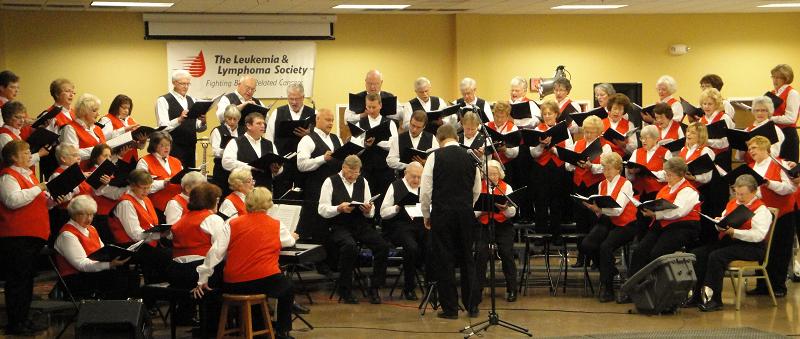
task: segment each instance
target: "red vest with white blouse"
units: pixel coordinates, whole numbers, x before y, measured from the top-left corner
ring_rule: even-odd
[[[487,125],[489,128],[503,134],[510,132],[514,125],[513,121],[509,120],[503,126],[503,131],[500,130],[494,121],[490,121]],[[512,159],[510,159],[502,152],[497,152],[496,156],[496,160],[500,161],[504,164],[508,163]],[[505,145],[509,148],[517,147],[519,145]]]
[[[685,179],[682,184],[672,193],[670,185],[666,185],[657,193],[656,199],[664,199],[674,204],[678,195],[683,189],[688,188],[696,192],[698,191],[687,181]],[[664,228],[674,223],[686,221],[700,221],[700,203],[694,205],[688,214],[680,218],[671,220],[660,220],[661,227]]]
[[[69,113],[69,117],[67,117],[64,113],[63,115],[63,111],[56,115],[55,119],[55,123],[56,127],[60,128],[72,121],[76,119],[73,109],[70,109],[68,115]],[[49,111],[56,107],[54,106],[56,105],[52,105],[45,111]]]
[[[609,216],[610,221],[616,226],[623,227],[636,219],[637,208],[630,202],[621,208],[623,208],[622,213],[618,216]],[[609,194],[608,187],[608,180],[603,180],[598,187],[598,193],[601,195],[606,195],[611,197],[616,200],[620,193],[622,188],[627,181],[624,177],[620,176],[613,190]]]
[[[100,127],[93,125],[91,129],[94,136],[91,135],[81,124],[74,120],[71,121],[66,124],[72,126],[76,133],[79,142],[77,147],[81,149],[87,148],[91,148],[101,143],[105,143],[106,139]]]
[[[759,187],[761,194],[761,200],[769,207],[778,209],[779,211],[778,217],[782,217],[788,213],[793,212],[795,203],[795,194],[781,195],[768,188],[768,184],[766,183]],[[770,160],[768,167],[765,173],[759,173],[764,179],[781,182],[781,167],[773,161]],[[755,168],[755,163],[746,164],[752,168]]]
[[[573,181],[576,186],[578,186],[582,183],[587,187],[591,186],[598,183],[604,179],[603,174],[596,174],[592,173],[591,168],[586,169],[576,166],[574,172]],[[580,153],[584,151],[586,147],[586,139],[581,139],[575,143],[574,149],[573,149],[576,153]],[[600,155],[590,162],[593,164],[600,164]],[[608,143],[608,142],[599,137],[602,146]]]
[[[679,129],[680,131],[680,123],[677,123],[673,121],[670,125],[668,130],[664,136],[659,139],[660,140],[667,139],[676,140],[680,138]]]
[[[617,128],[613,129],[623,135],[624,135],[629,131],[630,127],[629,121],[623,118],[617,123]],[[619,154],[624,157],[625,153],[625,149],[617,146],[615,143],[609,142],[611,147],[614,152]],[[609,118],[606,118],[602,120],[604,128],[604,132],[610,128],[611,128],[611,122]]]
[[[561,167],[564,165],[564,161],[560,160],[557,155],[550,151],[550,149],[544,149],[540,155],[535,159],[538,164],[542,166],[546,166],[551,160],[557,167]],[[548,130],[551,126],[547,126],[545,123],[541,123],[535,128],[540,131],[544,131]],[[567,142],[563,141],[559,143],[556,145],[563,148],[566,148],[566,143]]]
[[[507,185],[504,181],[500,180],[497,186],[493,190],[492,194],[497,195],[502,195],[506,192]],[[507,221],[507,218],[503,212],[499,212],[493,213],[493,219],[498,223],[503,223]],[[480,214],[478,219],[480,223],[485,225],[488,224],[489,218],[489,212],[484,212]],[[487,186],[485,180],[482,184],[482,193],[487,193]]]
[[[281,248],[280,233],[280,222],[263,213],[255,213],[238,217],[230,221],[230,235],[223,278],[226,283],[235,283],[255,280],[281,273],[278,262]]]
[[[727,203],[725,211],[725,215],[728,215],[734,211],[739,205],[736,199],[732,199]],[[765,206],[764,202],[760,199],[756,199],[752,204],[745,206],[749,208],[751,212],[755,213],[756,210],[762,206]],[[752,226],[751,224],[751,220],[748,220],[737,229],[744,230],[750,230]],[[720,239],[724,238],[726,234],[724,231],[720,231],[718,237]]]
[[[237,194],[233,193],[230,193],[225,199],[231,202],[236,209],[237,211],[237,216],[241,216],[247,214],[246,206],[244,202]]]
[[[782,99],[781,105],[775,107],[774,111],[773,116],[781,116],[785,115],[786,105],[789,93],[793,90],[793,86],[787,86],[784,90],[778,97]],[[785,128],[789,127],[796,128],[796,121],[791,124],[775,124],[780,128]],[[770,91],[774,94],[777,94],[776,90]]]
[[[190,211],[182,216],[183,217],[172,226],[171,231],[173,235],[173,258],[189,255],[207,256],[206,255],[211,246],[211,239],[210,235],[201,229],[200,224],[213,213],[209,210],[200,210],[198,211]]]
[[[167,161],[171,172],[169,174],[154,154],[147,154],[142,159],[147,163],[149,173],[154,176],[153,180],[165,180],[165,185],[163,189],[149,195],[149,197],[155,207],[161,211],[164,211],[169,200],[180,193],[181,189],[180,185],[169,183],[169,179],[174,175],[179,173],[182,169],[181,161],[176,158],[168,155]]]
[[[180,208],[181,206],[182,214],[180,215],[184,215],[188,209],[188,202],[181,194],[177,194],[169,201],[174,201],[179,204]]]
[[[0,237],[34,237],[47,240],[50,234],[50,224],[48,212],[47,199],[45,192],[40,192],[31,202],[24,206],[14,209],[6,207],[4,203],[0,203]],[[8,166],[0,171],[0,176],[5,175],[9,175],[16,180],[21,190],[32,188],[39,184],[33,172],[28,178]]]
[[[563,113],[566,109],[566,108],[570,106],[572,102],[571,99],[567,99],[563,105],[559,107],[559,113]]]
[[[698,146],[696,150],[692,155],[687,158],[688,148],[687,146],[684,146],[679,153],[679,156],[684,159],[687,164],[695,160],[700,157],[703,153],[703,148],[705,147],[700,147]],[[694,187],[698,187],[702,185],[702,184],[696,181],[691,181],[692,186]]]
[[[652,157],[651,157],[649,161],[646,159],[647,155],[647,150],[640,148],[636,150],[636,163],[644,165],[652,172],[654,172],[663,170],[664,157],[668,151],[665,147],[658,146]],[[655,177],[648,175],[639,176],[637,175],[633,182],[633,188],[641,194],[644,193],[656,192],[660,190],[664,187],[665,183],[659,182]]]
[[[138,161],[138,152],[135,148],[128,151],[119,158],[127,163],[132,164]],[[122,120],[110,113],[109,113],[104,117],[108,118],[111,123],[114,130],[126,127]],[[129,117],[127,122],[131,125],[137,124],[133,118]]]
[[[126,193],[121,197],[119,202],[125,201],[129,201],[134,208],[142,230],[147,230],[158,224],[158,218],[153,205],[149,198],[145,197],[143,200],[146,206],[143,206],[132,196],[128,193]],[[122,224],[116,216],[109,218],[109,227],[115,240],[115,242],[123,244],[133,242],[133,240],[129,237]],[[155,242],[151,242],[151,245],[155,245]]]
[[[66,232],[71,233],[77,238],[87,257],[89,256],[101,248],[101,241],[97,231],[93,226],[89,225],[87,228],[89,234],[87,237],[72,225],[68,223],[63,226],[58,234]],[[56,266],[60,274],[64,277],[75,274],[80,273],[75,267],[70,264],[66,258],[59,253],[56,253]]]
[[[700,122],[707,126],[714,123],[721,121],[725,115],[725,111],[717,111],[712,114],[712,118],[709,122],[705,115],[700,118]],[[727,150],[729,148],[716,148],[708,146],[717,155]]]
[[[20,136],[19,136],[10,129],[8,128],[4,125],[5,126],[0,127],[0,135],[4,134],[8,135],[11,139],[12,140],[22,140]]]

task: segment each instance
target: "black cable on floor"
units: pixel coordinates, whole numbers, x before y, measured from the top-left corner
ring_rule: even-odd
[[[497,310],[510,311],[518,311],[541,312],[552,312],[569,313],[592,314],[611,314],[628,315],[630,312],[622,312],[600,311],[590,311],[574,310],[552,309],[547,309],[525,308],[496,308]]]
[[[349,329],[372,330],[377,330],[382,331],[402,333],[423,334],[445,334],[462,333],[458,331],[419,331],[403,330],[383,328],[373,327],[346,326],[315,326],[315,329]]]

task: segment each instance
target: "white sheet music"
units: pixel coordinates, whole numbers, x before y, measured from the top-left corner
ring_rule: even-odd
[[[405,205],[404,208],[406,212],[412,219],[415,218],[422,218],[423,216],[421,209],[421,203],[418,203],[414,205]]]
[[[295,232],[296,230],[300,215],[301,206],[297,205],[281,204],[274,204],[267,214],[273,218],[280,221],[280,222],[288,227],[290,232]]]
[[[116,137],[111,139],[106,142],[106,143],[109,147],[113,149],[128,143],[133,142],[132,132],[128,132]]]

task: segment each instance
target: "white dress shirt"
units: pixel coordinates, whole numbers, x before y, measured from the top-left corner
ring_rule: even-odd
[[[735,119],[735,109],[733,105],[731,104],[730,100],[723,100],[723,111],[731,117],[731,119]]]
[[[378,142],[377,146],[386,151],[390,150],[390,141],[392,137],[396,137],[398,134],[396,124],[389,120],[390,137],[389,139]],[[375,117],[367,116],[370,129],[378,126],[381,122],[381,116],[379,115]],[[364,147],[366,133],[359,136],[351,138],[351,142],[352,142],[361,146]]]
[[[797,90],[793,89],[789,93],[786,100],[785,111],[784,115],[780,116],[773,116],[770,118],[774,123],[779,124],[785,124],[787,125],[796,123],[798,115],[798,109],[800,109],[800,94]],[[781,96],[786,89],[790,85],[784,85],[776,91],[776,95]]]
[[[390,137],[389,142],[390,147],[389,149],[389,153],[386,160],[389,167],[398,170],[404,170],[408,164],[400,161],[400,157],[399,134],[394,136]],[[419,149],[418,145],[424,132],[421,132],[417,137],[413,137],[409,131],[409,136],[411,140],[412,147]],[[437,149],[439,146],[438,142],[435,136],[432,139],[432,145],[430,149]]]
[[[411,117],[413,114],[413,109],[410,104],[410,102],[406,102],[407,107],[406,112],[402,117],[402,126],[404,130],[407,130],[410,122]],[[425,111],[430,112],[432,111],[431,106],[432,108],[433,97],[429,97],[429,101],[425,102],[420,98],[416,97]],[[458,122],[456,115],[451,115],[443,118],[443,124],[450,124],[455,126]],[[443,98],[438,98],[439,102],[438,110],[448,107],[447,103]]]
[[[210,142],[212,149],[213,157],[217,158],[221,158],[223,156],[224,148],[221,147],[222,135],[216,128],[212,130],[210,137]],[[238,127],[232,130],[227,124],[223,124],[221,128],[226,128],[229,132],[233,139],[228,142],[234,142],[235,139],[239,137],[239,131]]]
[[[318,208],[318,212],[322,217],[327,219],[332,218],[340,214],[338,210],[338,205],[332,205],[331,201],[333,190],[333,186],[330,178],[326,178],[321,188],[320,198]],[[364,197],[352,197],[354,187],[354,184],[347,181],[340,171],[339,175],[343,182],[349,196],[351,196],[354,201],[367,202],[372,196],[368,182],[362,177],[364,184]],[[369,212],[363,213],[366,218],[373,218],[375,209],[373,203],[373,208],[371,208]],[[355,208],[352,213],[357,213],[359,209]]]
[[[615,199],[620,208],[602,208],[600,211],[601,214],[611,217],[616,217],[622,214],[626,206],[630,201],[629,197],[634,195],[633,191],[631,181],[626,181],[623,185],[619,193]],[[611,181],[606,180],[607,188],[607,194],[609,197],[617,185],[621,177],[620,175],[616,175]],[[598,187],[598,195],[599,193],[599,185]]]
[[[395,204],[394,193],[394,185],[390,184],[384,196],[380,211],[381,218],[384,220],[387,220],[395,217],[404,207]],[[419,195],[419,187],[415,189],[410,186],[407,180],[403,177],[402,181],[409,193]]]
[[[79,139],[75,130],[72,125],[65,125],[61,128],[60,133],[59,141],[63,144],[68,143],[76,146],[77,148],[79,145]],[[84,128],[87,133],[99,143],[100,139],[94,132],[93,129],[94,125],[86,126],[84,121],[80,119],[76,119],[77,124]],[[78,152],[81,160],[87,160],[91,154],[91,152],[94,147],[79,148]]]
[[[673,120],[680,123],[683,120],[684,114],[683,106],[681,104],[680,98],[675,98],[678,100],[670,106],[673,112],[673,116],[672,120]],[[665,103],[669,103],[667,102],[674,98],[673,97],[672,95],[666,97],[662,100],[660,100],[660,102]]]
[[[217,108],[216,115],[220,123],[220,124],[224,124],[224,114],[225,110],[231,103],[230,99],[226,95],[222,95],[220,99],[217,104]],[[240,102],[244,103],[248,101],[237,91],[232,92],[237,96]],[[246,118],[243,115],[241,118],[242,119]]]
[[[165,219],[166,224],[172,225],[178,221],[183,215],[185,211],[181,205],[174,199],[169,200],[166,206],[164,211]],[[188,202],[189,198],[186,194],[180,192],[179,196],[183,198]]]
[[[214,243],[217,238],[221,237],[224,232],[225,222],[220,216],[212,213],[212,214],[208,216],[200,223],[199,227],[202,231],[210,236],[212,244]],[[189,263],[205,259],[205,256],[195,255],[186,255],[173,258],[173,261],[180,263]]]
[[[728,129],[732,129],[735,128],[735,124],[729,115],[725,114],[724,111],[718,111],[709,116],[706,116],[706,120],[710,122],[717,118],[718,116],[722,116],[721,120],[725,121],[725,124]],[[729,143],[727,137],[724,137],[716,139],[711,139],[709,138],[707,143],[709,147],[717,149],[724,149],[729,147]]]
[[[544,120],[541,118],[541,112],[539,106],[532,100],[526,101],[529,103],[532,117],[523,119],[513,119],[516,126],[521,127],[533,127],[537,125]],[[523,101],[523,99],[528,99],[523,97],[516,100],[512,99],[508,99],[511,104],[515,104]]]
[[[646,151],[646,162],[650,163],[649,162],[653,156],[660,146],[656,145],[650,149]],[[665,173],[663,169],[653,172],[658,182],[665,182]],[[631,155],[628,161],[629,162],[637,163],[638,154],[643,151],[643,148],[637,148]],[[626,176],[628,180],[633,181],[635,177],[635,174],[631,173],[627,167],[626,170]],[[665,162],[673,156],[670,151],[665,152],[663,160]],[[639,165],[646,165],[646,163]]]
[[[668,125],[665,129],[660,129],[660,140],[662,140],[665,142],[672,141],[675,139],[666,139],[666,136],[674,124],[676,125],[680,123],[674,120],[670,120]],[[678,137],[678,139],[683,138],[685,137],[684,133],[682,129],[683,128],[678,127],[677,131]]]
[[[110,262],[102,262],[89,259],[77,236],[70,232],[64,231],[58,235],[53,248],[66,259],[68,263],[80,272],[97,272],[110,269]],[[79,225],[73,220],[69,220],[68,224],[75,228],[83,235],[88,237],[90,233],[88,229]],[[102,240],[98,239],[100,242],[100,249],[104,246]]]
[[[699,204],[699,195],[696,190],[695,190],[690,187],[685,187],[679,191],[673,204],[678,208],[655,212],[655,216],[657,220],[675,220],[684,217],[689,214],[696,205]],[[669,186],[669,190],[670,194],[674,193],[687,179],[682,179],[673,186]]]
[[[785,196],[795,192],[796,186],[791,181],[785,171],[781,170],[780,173],[780,181],[769,180],[765,176],[768,169],[773,160],[768,157],[767,158],[754,164],[753,170],[767,180],[766,187],[779,195]],[[765,187],[763,185],[759,187],[759,197],[763,197],[762,191]]]
[[[152,153],[159,163],[163,168],[168,175],[172,176],[173,174],[169,164],[168,158],[164,158],[159,155],[155,153]],[[170,180],[154,180],[151,186],[150,194],[157,192],[165,188],[169,181]],[[149,168],[148,164],[144,158],[140,158],[137,163],[136,169],[141,169],[152,173]],[[180,170],[183,170],[182,164]]]
[[[229,217],[235,216],[238,212],[236,208],[232,202],[228,199],[223,199],[218,210],[221,213]],[[246,196],[243,192],[234,191],[232,193],[239,197],[243,201],[245,201]]]
[[[427,219],[430,218],[432,192],[433,184],[433,172],[435,164],[435,153],[431,153],[428,157],[424,166],[421,178],[420,193],[420,200],[423,217]],[[473,196],[472,199],[472,205],[474,205],[480,195],[482,189],[481,184],[481,176],[480,171],[475,170],[475,176],[472,189]],[[450,140],[442,147],[460,147],[457,141]]]
[[[5,174],[0,177],[0,200],[6,208],[13,209],[18,209],[31,203],[42,191],[39,186],[34,186],[23,190],[16,179],[9,174]],[[32,184],[34,183],[30,180],[31,169],[12,166],[11,168],[20,174],[27,181]]]
[[[12,137],[6,134],[0,134],[0,150],[9,142],[13,140]],[[37,152],[32,153],[31,164],[32,166],[38,164],[40,160],[40,156]],[[2,125],[6,128],[14,133],[17,137],[21,137],[20,136],[21,131],[12,127],[8,125]],[[2,157],[0,154],[0,160]]]
[[[297,167],[300,172],[311,172],[317,169],[326,162],[324,155],[320,155],[314,158],[310,158],[316,146],[310,135],[302,137],[298,144],[297,153]],[[326,133],[320,129],[315,127],[312,132],[317,134],[326,145],[333,151],[334,147],[333,138],[338,139],[341,146],[341,140],[338,136]]]
[[[130,126],[130,116],[123,119],[119,119],[123,122],[123,127],[116,129],[115,130],[111,121],[106,115],[99,119],[99,123],[103,125],[102,130],[107,140],[109,140],[113,138],[121,135],[125,133],[125,128]]]
[[[180,125],[179,117],[169,120],[169,105],[166,99],[161,95],[156,102],[156,108],[157,126],[167,126],[164,131],[172,131]],[[173,96],[185,111],[189,109],[187,96],[183,96],[177,93],[173,90],[170,90],[169,94]],[[205,126],[199,118],[196,122],[196,128],[199,132],[205,129]]]
[[[238,145],[235,140],[231,140],[226,146],[223,152],[222,159],[222,164],[223,168],[229,171],[239,168],[246,168],[252,171],[254,168],[245,162],[238,160]],[[259,159],[262,156],[261,151],[261,139],[255,139],[247,133],[243,134]],[[273,153],[278,154],[277,150],[274,143],[272,143]]]
[[[734,229],[734,233],[732,237],[739,240],[756,243],[764,240],[771,224],[772,216],[766,205],[762,205],[754,211],[754,216],[750,219],[751,227],[749,230],[739,229]],[[747,203],[747,206],[751,206],[758,197],[755,197]],[[724,209],[720,218],[725,218],[726,212]],[[737,201],[737,206],[742,204]],[[724,231],[718,227],[717,230]]]
[[[144,233],[144,229],[140,226],[140,222],[134,205],[129,200],[122,200],[116,205],[114,213],[115,215],[122,225],[127,235],[134,241],[146,240],[145,241],[160,239],[160,234],[156,233]],[[129,189],[128,194],[130,195],[141,205],[143,209],[147,210],[147,206],[143,200],[138,198]]]

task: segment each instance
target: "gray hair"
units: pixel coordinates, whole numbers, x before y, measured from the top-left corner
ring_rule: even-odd
[[[493,167],[498,170],[499,174],[499,176],[501,180],[505,178],[505,173],[503,169],[503,166],[496,160],[493,159],[488,161],[488,165],[489,167]]]
[[[475,90],[476,88],[477,82],[472,78],[467,77],[463,79],[462,79],[460,83],[460,90],[462,91],[470,89]]]
[[[658,139],[660,136],[660,132],[657,126],[653,125],[649,125],[644,127],[641,131],[641,137],[648,137]]]
[[[423,165],[418,162],[414,161],[412,161],[412,162],[408,164],[406,168],[406,172],[408,172],[409,169],[419,169],[421,172],[423,169]]]
[[[750,192],[755,192],[757,189],[758,185],[755,179],[752,175],[748,174],[744,174],[737,177],[734,184],[734,188],[739,187],[747,187]]]
[[[55,147],[55,153],[56,159],[60,160],[63,157],[67,156],[67,153],[73,151],[77,151],[78,149],[79,148],[75,145],[70,143],[61,143]]]
[[[510,85],[513,87],[514,86],[519,86],[523,88],[526,92],[528,88],[528,84],[526,79],[521,76],[515,76],[515,77],[511,79]]]
[[[237,106],[233,104],[231,104],[226,107],[223,115],[223,119],[227,118],[231,118],[235,117],[235,118],[240,120],[241,118],[241,113]]]
[[[663,84],[667,85],[667,91],[671,94],[675,93],[677,90],[677,83],[675,79],[671,76],[667,75],[663,75],[657,80],[656,85]]]
[[[287,94],[291,91],[297,91],[301,93],[302,94],[304,94],[304,85],[300,82],[295,82],[297,83],[292,83],[287,86]]]
[[[673,157],[663,163],[663,169],[676,175],[680,177],[684,177],[688,169],[685,160],[681,157]]]
[[[92,110],[99,109],[101,103],[99,98],[92,94],[88,93],[84,93],[79,97],[75,106],[75,116],[83,116],[83,114]]]
[[[382,73],[378,70],[371,70],[367,72],[365,76],[365,79],[370,77],[370,75],[372,75],[376,76],[380,79],[383,80]]]
[[[594,88],[594,91],[601,90],[607,94],[609,96],[616,94],[616,91],[612,85],[608,83],[599,83],[601,84],[597,84]]]
[[[414,82],[414,89],[417,90],[418,90],[425,86],[430,86],[431,84],[430,80],[425,77],[418,77]]]
[[[764,106],[768,110],[770,117],[774,112],[774,104],[773,102],[769,97],[765,96],[759,96],[754,98],[752,102],[751,107],[754,110],[755,106],[760,105]]]
[[[97,204],[95,200],[88,195],[79,195],[70,201],[67,207],[68,214],[73,217],[79,214],[89,214],[87,213],[95,214],[97,211]]]
[[[188,191],[201,184],[207,182],[207,178],[199,172],[194,171],[188,173],[182,178],[181,182],[181,186],[183,189]]]
[[[172,73],[171,78],[172,82],[178,81],[178,80],[182,79],[191,78],[191,75],[188,71],[180,69],[182,70],[176,70]]]

